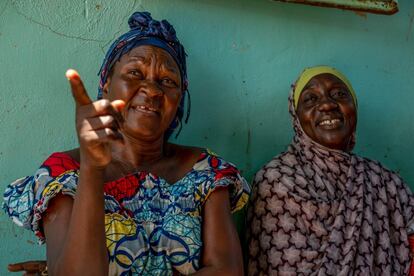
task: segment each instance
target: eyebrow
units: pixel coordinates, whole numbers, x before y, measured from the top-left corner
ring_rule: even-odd
[[[349,89],[348,87],[344,82],[340,81],[335,81],[337,82],[334,82],[332,86],[335,88],[336,87],[343,87]]]
[[[303,91],[316,86],[316,85],[311,83],[307,83],[302,90]]]
[[[148,61],[145,57],[138,55],[132,55],[128,57],[127,63],[133,63],[137,61],[139,61],[145,64],[147,64],[150,62],[150,58]],[[181,72],[178,70],[177,72],[177,68],[169,61],[166,61],[168,62],[162,64],[161,67],[169,71],[177,74]]]
[[[162,64],[161,67],[167,70],[168,71],[169,71],[176,74],[180,74],[180,71],[175,67],[171,64],[170,63],[169,61],[168,63]]]
[[[147,63],[145,57],[138,55],[133,55],[129,56],[129,57],[127,61],[127,63],[132,63],[138,61],[140,61],[144,63],[144,64]]]

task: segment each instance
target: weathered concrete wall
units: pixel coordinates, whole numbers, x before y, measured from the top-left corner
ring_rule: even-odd
[[[68,67],[79,69],[91,94],[96,93],[98,71],[104,52],[112,40],[127,29],[126,19],[135,10],[148,10],[157,18],[166,18],[173,23],[188,52],[190,86],[193,108],[190,121],[178,139],[180,143],[209,147],[238,165],[249,180],[255,171],[274,155],[284,150],[289,143],[292,135],[290,120],[287,109],[287,96],[290,85],[304,67],[319,64],[330,64],[343,71],[353,83],[359,99],[359,116],[356,152],[381,161],[387,166],[399,172],[414,189],[413,150],[414,126],[412,104],[414,100],[414,0],[400,0],[400,13],[390,17],[359,14],[353,12],[259,0],[252,1],[244,0],[143,0],[139,1],[61,0],[0,0],[0,126],[1,132],[0,155],[0,191],[15,178],[33,173],[42,160],[52,152],[75,147],[76,143],[73,120],[74,108],[64,73]],[[0,218],[0,275],[6,275],[6,263],[44,257],[44,249],[36,244],[32,233],[14,226],[2,212]]]

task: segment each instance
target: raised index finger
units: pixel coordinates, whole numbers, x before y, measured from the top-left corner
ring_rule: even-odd
[[[77,71],[73,70],[74,69],[70,69],[66,71],[66,76],[68,79],[70,83],[71,88],[73,97],[77,105],[82,106],[82,105],[86,105],[92,103],[91,99],[89,97],[81,79]]]

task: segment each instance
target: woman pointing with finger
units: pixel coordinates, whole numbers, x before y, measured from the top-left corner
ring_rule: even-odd
[[[245,206],[250,188],[234,166],[205,149],[171,144],[167,140],[176,130],[181,128],[187,93],[187,74],[184,48],[176,36],[174,28],[166,21],[156,21],[146,12],[132,14],[129,20],[131,30],[120,37],[114,42],[107,53],[100,71],[100,84],[97,102],[90,100],[77,71],[69,70],[67,74],[76,104],[76,128],[80,147],[66,152],[53,153],[42,165],[33,176],[22,178],[9,185],[5,193],[5,210],[15,222],[34,231],[41,241],[45,241],[47,246],[47,260],[49,275],[124,275],[129,274],[150,275],[195,274],[204,275],[241,275],[243,271],[240,245],[230,213]]]

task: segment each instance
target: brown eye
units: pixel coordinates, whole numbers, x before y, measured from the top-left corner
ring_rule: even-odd
[[[175,81],[174,81],[169,78],[163,78],[161,81],[161,83],[162,85],[167,87],[174,88],[178,87],[178,86]]]
[[[135,69],[131,70],[127,73],[130,75],[136,78],[142,79],[142,75],[140,71]]]
[[[332,95],[333,98],[348,98],[349,96],[349,92],[344,89],[336,89],[338,90],[333,90]]]
[[[303,102],[306,104],[311,104],[317,101],[317,97],[315,95],[311,94],[308,94],[304,96]]]

